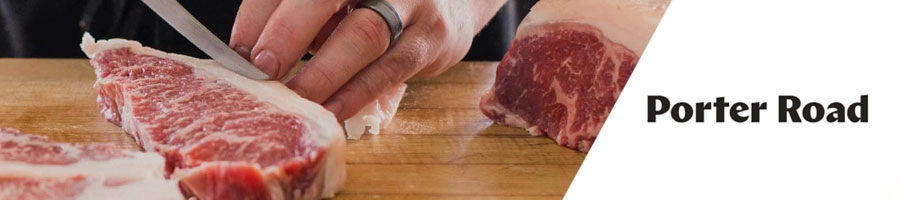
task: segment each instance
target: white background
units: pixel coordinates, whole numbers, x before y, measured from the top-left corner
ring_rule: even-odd
[[[624,91],[567,193],[566,199],[823,199],[881,200],[900,197],[900,116],[900,71],[900,1],[712,1],[674,0],[670,6]],[[657,123],[647,123],[647,95],[664,95],[674,102],[708,102],[724,96],[728,102],[768,102],[768,110],[761,112],[761,123],[715,123],[714,111],[707,111],[706,123],[675,123],[669,115],[660,116]],[[777,95],[794,95],[805,101],[853,103],[863,94],[869,94],[869,123],[778,123]]]

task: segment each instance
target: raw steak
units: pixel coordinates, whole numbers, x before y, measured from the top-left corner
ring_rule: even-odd
[[[81,47],[90,59],[97,76],[98,102],[106,118],[134,136],[145,150],[158,152],[166,158],[168,171],[173,179],[179,179],[186,196],[204,199],[311,199],[331,197],[342,187],[346,173],[344,157],[345,136],[334,115],[317,104],[302,98],[279,82],[250,80],[224,69],[214,61],[161,52],[141,45],[137,42],[118,39],[96,41],[86,33]]]
[[[175,181],[169,181],[164,178],[164,159],[157,154],[125,151],[120,150],[111,145],[102,144],[86,145],[76,145],[50,142],[46,137],[24,134],[14,130],[0,128],[0,199],[184,199]]]
[[[480,106],[483,113],[497,123],[515,127],[525,128],[533,135],[547,135],[555,140],[558,144],[585,152],[589,151],[592,144],[639,59],[669,2],[665,0],[645,0],[641,1],[619,0],[542,0],[536,4],[520,26],[511,48],[499,65],[493,87],[482,98]]]
[[[348,135],[348,139],[359,139],[368,129],[368,132],[375,135],[379,134],[380,130],[386,128],[391,122],[405,93],[407,86],[405,83],[401,83],[387,91],[385,95],[365,107],[358,113],[349,119],[345,120],[345,129]]]

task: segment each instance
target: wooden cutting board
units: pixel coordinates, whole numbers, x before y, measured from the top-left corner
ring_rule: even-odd
[[[478,108],[479,96],[491,85],[496,65],[492,62],[463,62],[438,77],[424,79],[418,78],[408,81],[409,87],[393,123],[379,135],[366,135],[360,140],[348,141],[347,159],[348,167],[348,179],[344,189],[336,199],[370,199],[375,198],[398,199],[417,199],[428,198],[457,199],[489,198],[504,199],[558,199],[563,196],[586,155],[558,146],[550,138],[530,136],[523,130],[500,126],[483,116]],[[141,149],[129,135],[100,116],[93,84],[96,78],[86,59],[0,59],[0,127],[15,128],[29,133],[45,135],[56,141],[79,143],[113,143],[120,147],[135,150]]]

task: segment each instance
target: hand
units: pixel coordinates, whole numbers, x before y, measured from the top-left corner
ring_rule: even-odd
[[[286,85],[301,96],[317,103],[322,104],[340,120],[344,120],[354,115],[364,106],[378,98],[390,87],[403,82],[415,75],[426,76],[438,75],[462,59],[470,47],[474,36],[491,18],[506,0],[385,0],[397,10],[404,26],[403,33],[390,49],[390,32],[386,23],[379,14],[369,9],[361,8],[348,12],[348,5],[355,5],[358,1],[326,0],[245,0],[240,7],[233,30],[230,46],[247,58],[269,75],[278,79],[285,77],[301,56],[307,52],[316,54]]]

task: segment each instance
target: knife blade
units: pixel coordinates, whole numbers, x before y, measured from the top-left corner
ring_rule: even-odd
[[[209,56],[225,68],[231,71],[248,78],[258,80],[268,80],[270,77],[249,62],[228,46],[210,31],[194,17],[179,3],[175,0],[141,0],[152,10],[192,43]]]

